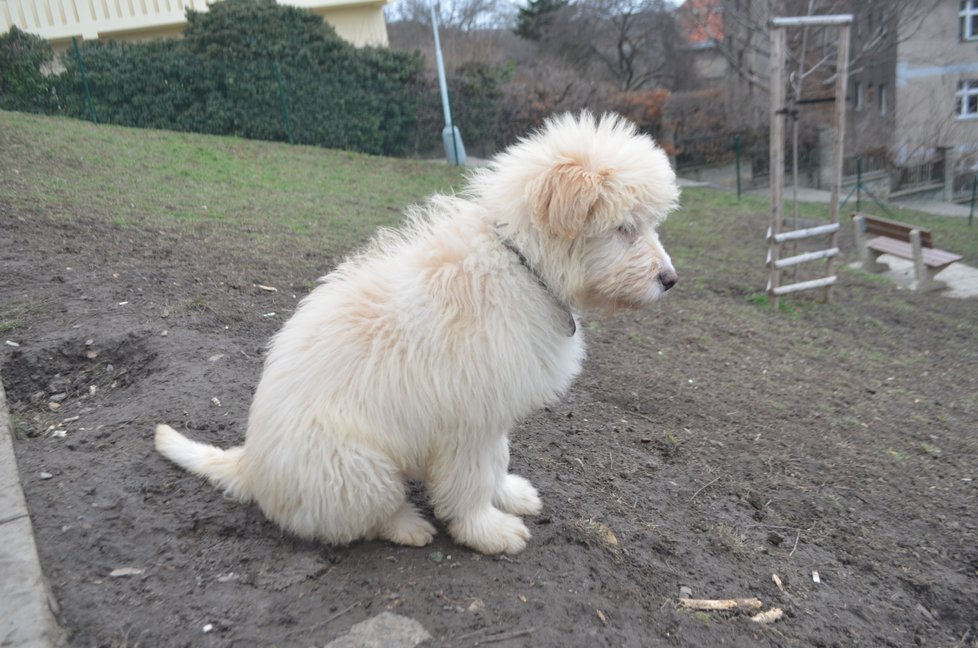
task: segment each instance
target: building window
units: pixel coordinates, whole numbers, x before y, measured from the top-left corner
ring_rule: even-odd
[[[879,85],[879,107],[880,115],[884,116],[888,114],[889,109],[888,102],[889,104],[888,95],[888,87],[884,84]]]
[[[960,5],[960,36],[961,40],[978,40],[978,0],[961,0]]]
[[[854,87],[854,92],[855,96],[854,103],[854,108],[857,112],[863,110],[865,99],[865,92],[864,85],[860,82],[855,82]]]
[[[958,81],[958,89],[956,93],[956,100],[957,106],[956,111],[959,119],[970,118],[978,118],[978,79]]]

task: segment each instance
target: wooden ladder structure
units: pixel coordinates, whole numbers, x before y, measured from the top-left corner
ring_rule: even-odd
[[[771,222],[767,235],[769,246],[767,261],[769,272],[767,292],[771,304],[777,312],[780,296],[788,293],[819,288],[824,288],[823,298],[825,302],[831,301],[832,289],[837,279],[834,270],[834,261],[838,254],[839,208],[842,174],[849,53],[849,36],[853,15],[836,15],[773,18],[769,23],[771,48],[770,169]],[[799,27],[838,27],[838,44],[835,91],[832,181],[830,205],[830,224],[784,232],[785,121],[787,114],[785,103],[785,87],[786,29]],[[782,285],[782,271],[806,263],[825,259],[824,276],[815,279]],[[788,257],[782,257],[783,244],[811,238],[828,236],[828,243],[824,249]]]

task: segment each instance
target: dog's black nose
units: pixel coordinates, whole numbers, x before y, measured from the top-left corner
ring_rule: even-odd
[[[678,281],[678,276],[676,272],[672,270],[663,271],[659,276],[659,280],[665,290],[668,290],[674,286]]]

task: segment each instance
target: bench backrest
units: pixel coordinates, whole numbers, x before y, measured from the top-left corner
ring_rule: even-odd
[[[882,236],[910,243],[910,232],[916,228],[920,233],[922,247],[933,248],[931,231],[927,229],[858,212],[853,212],[853,217],[862,216],[865,229],[865,234],[869,236]]]

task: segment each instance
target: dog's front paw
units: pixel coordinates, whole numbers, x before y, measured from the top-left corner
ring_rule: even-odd
[[[521,519],[494,508],[490,508],[481,513],[451,522],[448,530],[456,541],[485,554],[497,554],[502,553],[513,554],[521,552],[526,546],[531,534]]]
[[[543,505],[536,488],[525,478],[511,474],[507,474],[496,494],[495,501],[498,507],[507,512],[516,515],[538,515],[541,511]]]

